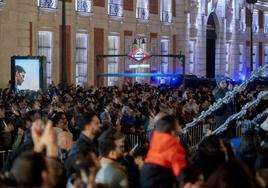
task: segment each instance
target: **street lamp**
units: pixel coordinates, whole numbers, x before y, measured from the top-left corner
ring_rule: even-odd
[[[146,39],[143,37],[136,37],[134,40],[133,45],[136,49],[141,48],[145,50],[146,46],[145,47],[146,43]]]
[[[250,11],[250,19],[251,23],[250,36],[250,59],[251,57],[250,62],[250,69],[251,73],[253,70],[253,16],[254,8],[254,4],[257,3],[257,0],[246,0],[246,2],[248,5],[248,7]]]
[[[61,30],[62,34],[61,41],[61,72],[61,81],[63,85],[67,84],[67,78],[66,61],[66,0],[62,0],[62,26]]]

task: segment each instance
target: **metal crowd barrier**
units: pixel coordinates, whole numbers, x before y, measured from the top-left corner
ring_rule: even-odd
[[[137,143],[139,147],[140,146],[141,146],[147,143],[149,143],[150,140],[153,132],[153,130],[148,130],[146,133],[142,131],[143,132],[127,132],[123,133],[125,138],[125,145],[126,145],[128,149],[130,149],[134,148]]]
[[[186,125],[183,129],[184,132],[186,133],[192,127],[196,126],[200,121],[204,119],[218,109],[224,104],[226,104],[230,102],[232,98],[234,98],[236,94],[246,89],[246,88],[250,82],[251,82],[260,75],[268,68],[268,64],[267,64],[262,67],[259,67],[257,71],[252,73],[249,79],[245,80],[241,85],[237,86],[235,86],[233,90],[226,93],[226,95],[222,98],[217,100],[208,110],[204,111],[196,118],[191,122],[186,124]]]
[[[197,144],[201,141],[204,136],[208,134],[208,131],[212,131],[216,129],[215,124],[214,125],[208,124],[197,124],[196,126],[192,127],[188,130],[188,135],[187,133],[188,139],[190,146],[193,146]]]

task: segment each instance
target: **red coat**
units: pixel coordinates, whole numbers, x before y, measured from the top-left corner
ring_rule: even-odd
[[[186,153],[184,149],[177,138],[173,135],[156,131],[154,131],[152,138],[150,142],[150,146],[145,162],[157,165],[168,168],[172,170],[175,176],[179,175],[182,169],[186,167],[187,166],[186,157]]]

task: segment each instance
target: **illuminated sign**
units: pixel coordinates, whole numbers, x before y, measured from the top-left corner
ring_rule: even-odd
[[[137,62],[141,62],[150,57],[149,53],[148,53],[142,49],[140,48],[136,50],[128,55],[129,57],[133,59],[133,60]]]
[[[150,68],[150,64],[135,64],[133,65],[129,65],[130,70],[131,69],[144,68]]]

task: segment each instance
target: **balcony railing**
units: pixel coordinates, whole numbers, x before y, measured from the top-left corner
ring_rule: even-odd
[[[241,32],[245,32],[246,30],[246,24],[244,22],[240,22],[240,30]]]
[[[108,8],[108,12],[109,16],[111,16],[122,17],[123,15],[123,5],[121,4],[109,3]]]
[[[137,7],[136,18],[139,19],[144,20],[148,20],[149,18],[149,10],[146,8]]]
[[[172,12],[168,11],[162,11],[161,14],[161,20],[162,22],[171,23],[172,21]]]
[[[268,26],[264,26],[264,34],[268,34]]]
[[[38,6],[39,8],[52,9],[56,9],[57,7],[57,0],[38,0]]]
[[[93,5],[92,0],[76,0],[76,10],[77,12],[89,14],[92,13],[92,7]]]

